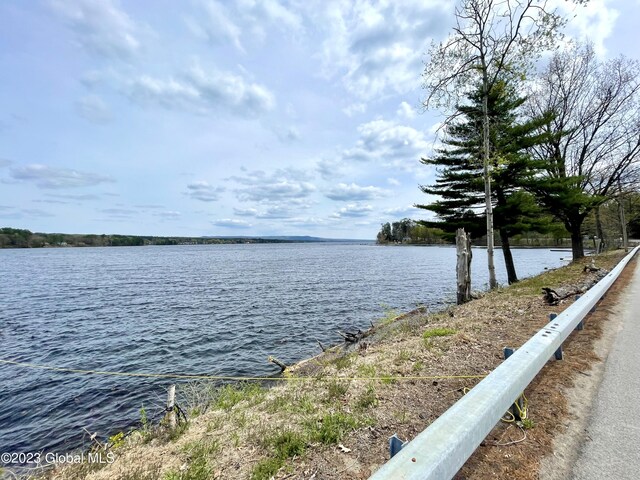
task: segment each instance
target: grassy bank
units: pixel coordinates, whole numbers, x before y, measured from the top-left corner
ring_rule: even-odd
[[[254,383],[230,385],[219,388],[203,384],[194,389],[178,385],[181,391],[197,391],[186,404],[190,420],[187,427],[170,432],[147,425],[138,432],[115,442],[111,449],[118,459],[111,465],[80,465],[62,467],[45,474],[50,479],[162,479],[166,480],[304,478],[327,479],[366,478],[388,459],[388,437],[395,433],[404,440],[411,439],[430,424],[461,396],[501,362],[503,346],[518,347],[547,322],[549,312],[562,310],[573,301],[556,307],[546,306],[542,300],[541,287],[579,286],[587,282],[591,274],[582,272],[588,259],[523,281],[511,287],[497,289],[472,302],[436,313],[420,312],[381,322],[373,334],[351,349],[334,349],[291,368],[286,372],[289,379],[270,388]],[[597,256],[596,265],[609,270],[622,256],[622,252]],[[496,478],[521,478],[517,465],[512,465]],[[533,405],[529,437],[534,440],[538,431],[536,409]],[[477,467],[464,478],[482,478],[486,472]],[[509,442],[506,430],[498,444]]]

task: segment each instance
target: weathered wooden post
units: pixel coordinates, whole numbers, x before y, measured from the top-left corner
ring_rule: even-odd
[[[625,212],[623,200],[620,196],[617,200],[618,201],[619,211],[620,220],[622,229],[622,246],[625,252],[628,252],[628,237],[627,224],[625,216]]]
[[[175,407],[175,395],[176,385],[174,384],[169,386],[168,390],[167,403],[167,407],[165,419],[170,429],[175,429],[177,421]]]
[[[462,227],[456,231],[456,245],[457,265],[456,269],[457,277],[457,304],[467,303],[471,298],[471,261],[472,257],[471,248],[471,240]]]

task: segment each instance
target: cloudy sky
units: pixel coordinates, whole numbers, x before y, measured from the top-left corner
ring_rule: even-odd
[[[411,205],[427,200],[417,186],[432,181],[435,173],[418,161],[432,149],[436,112],[422,113],[420,76],[429,42],[444,38],[452,25],[454,3],[441,0],[363,1],[284,0],[134,0],[4,0],[0,6],[0,225],[46,232],[170,235],[309,235],[339,238],[374,238],[380,223],[404,217],[427,218]],[[589,7],[572,8],[571,35],[590,37],[601,55],[638,57],[637,0],[591,0]]]

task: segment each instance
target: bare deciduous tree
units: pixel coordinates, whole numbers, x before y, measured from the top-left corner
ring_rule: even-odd
[[[555,53],[549,64],[539,77],[530,94],[530,108],[533,115],[551,111],[556,115],[548,127],[554,133],[548,142],[535,148],[539,158],[548,162],[547,172],[548,182],[536,192],[542,203],[563,222],[571,234],[573,259],[584,257],[584,251],[581,228],[587,215],[605,201],[638,180],[640,173],[640,65],[637,61],[621,57],[606,61],[599,61],[591,44],[573,45],[561,52]]]
[[[490,289],[497,286],[493,256],[494,245],[493,236],[493,213],[492,209],[488,107],[489,94],[498,81],[520,79],[531,69],[539,53],[553,46],[563,22],[562,18],[553,10],[547,10],[547,0],[462,0],[455,13],[456,23],[450,36],[442,43],[432,45],[429,53],[430,59],[424,70],[424,87],[428,93],[424,103],[425,108],[445,107],[450,113],[473,85],[482,84],[483,93],[483,173],[485,188],[489,282]]]

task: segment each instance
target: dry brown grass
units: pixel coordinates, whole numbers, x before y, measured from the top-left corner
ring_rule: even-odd
[[[403,439],[410,439],[425,428],[462,396],[464,387],[472,387],[479,379],[457,379],[453,378],[398,380],[393,377],[486,375],[501,362],[503,346],[518,347],[547,322],[549,312],[560,312],[567,304],[549,308],[541,301],[540,286],[556,287],[584,282],[583,263],[579,262],[492,292],[475,301],[434,314],[416,312],[388,324],[351,351],[332,350],[290,369],[293,376],[309,376],[304,380],[292,380],[269,389],[239,394],[232,403],[213,405],[203,414],[193,419],[188,430],[174,441],[154,440],[146,444],[133,441],[118,451],[118,460],[113,464],[85,476],[91,479],[137,478],[133,473],[148,465],[159,478],[222,478],[226,479],[261,478],[340,479],[365,479],[388,459],[387,438],[395,433]],[[616,301],[613,292],[588,320],[584,331],[572,335],[565,345],[566,360],[549,364],[527,390],[531,416],[536,426],[528,431],[526,441],[504,447],[494,445],[520,439],[521,430],[498,425],[459,473],[459,478],[534,478],[539,459],[550,451],[551,439],[567,409],[561,387],[571,385],[571,376],[586,371],[595,359],[591,345],[599,333],[608,302]],[[608,254],[598,258],[597,265],[609,269],[621,258],[622,254]],[[200,462],[208,476],[189,476],[195,462]],[[54,473],[53,478],[79,478],[61,470]],[[217,448],[201,448],[217,441]],[[613,288],[619,290],[625,276]]]

